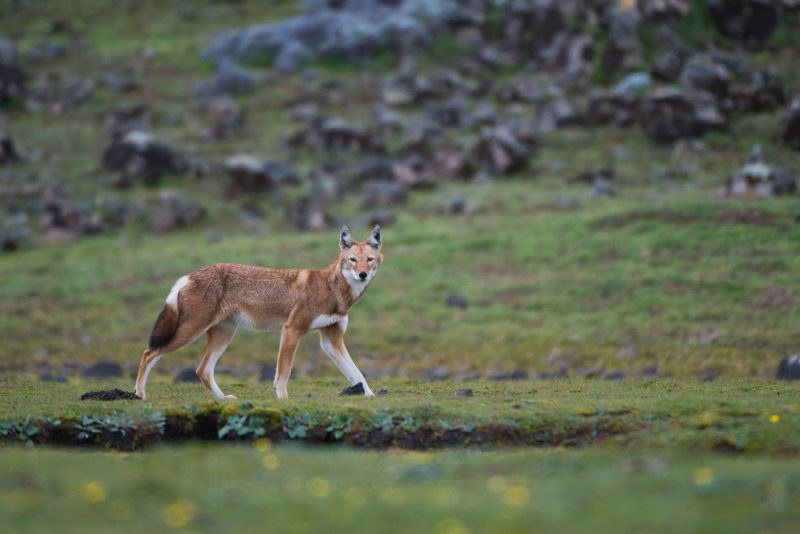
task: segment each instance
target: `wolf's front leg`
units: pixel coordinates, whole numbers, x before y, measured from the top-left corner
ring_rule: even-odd
[[[274,382],[274,387],[276,392],[277,398],[282,399],[288,398],[287,386],[291,371],[296,349],[303,332],[288,326],[283,326],[281,333],[281,340]]]
[[[347,350],[343,340],[344,336],[344,328],[339,324],[335,324],[320,330],[321,348],[325,353],[335,364],[351,384],[355,385],[359,383],[363,385],[365,396],[374,397],[374,394],[368,385],[366,380],[363,375],[353,362]]]

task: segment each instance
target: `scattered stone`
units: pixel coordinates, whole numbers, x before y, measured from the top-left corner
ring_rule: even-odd
[[[94,82],[88,78],[84,78],[67,73],[51,72],[39,77],[31,83],[26,95],[25,105],[27,110],[32,112],[45,111],[55,114],[60,114],[78,107],[91,97],[94,92],[95,86]]]
[[[715,380],[717,376],[717,371],[712,368],[708,368],[700,374],[698,378],[700,382],[710,382]]]
[[[26,79],[26,75],[18,63],[17,50],[15,45],[11,41],[4,39],[0,39],[0,106],[5,106],[11,104],[12,102],[21,100],[25,97]]]
[[[111,390],[92,391],[82,394],[80,398],[81,401],[88,400],[110,401],[123,400],[141,400],[132,392],[125,391],[115,388]]]
[[[730,90],[734,108],[744,113],[771,111],[781,108],[786,104],[786,98],[782,84],[777,72],[774,67],[767,67],[752,74],[749,82],[742,86],[735,86]]]
[[[195,368],[186,367],[181,369],[176,373],[174,378],[173,383],[192,383],[201,382]]]
[[[491,372],[487,374],[487,377],[492,380],[501,381],[507,381],[526,380],[530,377],[527,372],[523,370],[516,370],[511,372],[505,373]]]
[[[19,160],[19,155],[11,137],[0,131],[0,165],[15,162]]]
[[[290,136],[286,142],[289,147],[294,150],[305,148],[318,151],[343,151],[354,150],[364,152],[383,152],[384,148],[381,142],[361,128],[342,119],[334,117],[319,117],[312,120],[308,126],[297,131]]]
[[[204,207],[198,203],[184,197],[179,192],[171,190],[164,190],[159,193],[160,209],[152,216],[151,225],[154,231],[158,233],[164,233],[187,227],[195,224],[205,219],[206,215],[206,211]]]
[[[759,145],[752,149],[745,165],[727,181],[725,188],[725,194],[730,197],[744,197],[751,196],[761,198],[794,193],[797,188],[797,178],[790,172],[783,170],[776,170],[764,162],[763,151]]]
[[[344,388],[340,393],[341,396],[358,395],[365,395],[365,390],[362,382],[357,383],[357,384]]]
[[[380,397],[387,396],[388,394],[388,389],[382,388],[381,390],[380,388],[376,394],[376,395]]]
[[[189,170],[187,160],[178,154],[166,143],[147,131],[131,131],[123,136],[120,140],[114,141],[106,148],[102,156],[103,167],[108,170],[119,172],[124,179],[117,184],[124,187],[131,184],[131,179],[138,178],[148,183],[156,183],[165,175],[173,174],[178,175],[183,174]]]
[[[469,306],[467,299],[463,296],[458,294],[451,294],[447,296],[447,297],[445,302],[447,306],[465,309]]]
[[[624,379],[627,375],[622,371],[618,370],[609,373],[605,375],[604,379],[607,380],[612,381]]]
[[[474,393],[472,388],[464,388],[456,390],[456,394],[457,396],[466,397],[470,397],[474,396]]]
[[[611,94],[601,91],[596,90],[591,93],[589,98],[586,116],[589,123],[596,126],[601,126],[610,125],[622,127],[633,125],[636,119],[638,108],[638,101],[636,97],[626,93],[616,94]]]
[[[276,367],[273,365],[262,365],[259,376],[259,382],[273,382],[275,377]]]
[[[123,376],[123,370],[121,365],[115,362],[109,361],[99,361],[82,372],[82,376],[88,378],[117,378]]]
[[[372,180],[363,185],[364,194],[363,206],[367,207],[380,206],[395,206],[405,202],[408,194],[408,188],[401,183],[394,181]]]
[[[225,162],[225,168],[237,189],[249,193],[255,193],[264,191],[280,185],[300,182],[290,166],[276,161],[265,162],[255,156],[244,154],[239,154],[227,158]]]
[[[755,48],[761,46],[770,38],[777,28],[780,20],[781,10],[780,3],[768,0],[709,0],[708,7],[711,19],[719,31],[725,36],[740,43],[749,48]]]
[[[576,370],[576,374],[581,377],[586,378],[596,378],[600,376],[603,372],[603,367],[581,367]]]
[[[792,102],[785,117],[783,133],[783,139],[793,150],[800,150],[800,97],[796,97]]]
[[[452,371],[448,367],[444,366],[438,366],[431,369],[426,372],[426,378],[430,380],[444,380],[450,378],[452,375]]]
[[[109,141],[121,141],[128,133],[132,132],[141,131],[145,132],[150,130],[150,114],[146,105],[142,104],[135,104],[121,106],[114,109],[105,117],[105,130]]]
[[[658,367],[657,365],[650,365],[652,366],[647,366],[642,369],[639,374],[643,377],[652,377],[659,376]]]
[[[781,380],[800,380],[800,355],[793,355],[783,358],[781,361],[777,372],[776,379]]]
[[[599,168],[590,170],[580,174],[575,180],[579,182],[591,185],[592,189],[592,196],[600,198],[615,196],[614,188],[611,185],[614,175],[613,169],[609,168]]]
[[[732,82],[732,74],[725,64],[717,60],[710,54],[696,54],[688,60],[681,74],[680,79],[684,86],[688,88],[709,92],[717,97],[724,98],[728,94],[730,86]]]
[[[320,231],[326,228],[328,219],[318,200],[312,196],[308,195],[296,200],[285,204],[285,212],[287,221],[298,230],[307,231]]]
[[[477,162],[478,166],[491,175],[505,175],[514,173],[525,169],[532,154],[530,149],[520,142],[506,126],[501,126],[493,128],[489,127],[483,129],[480,138],[471,151],[471,157]]]
[[[555,379],[568,378],[569,374],[566,367],[561,367],[555,371],[543,372],[538,373],[537,378],[542,380]]]
[[[194,91],[195,95],[199,97],[214,97],[247,93],[251,91],[258,86],[265,84],[269,79],[269,75],[265,73],[256,73],[237,65],[234,61],[227,59],[223,59],[217,66],[217,71],[215,76],[211,80],[207,80],[196,85]]]
[[[41,374],[39,378],[41,382],[63,383],[67,383],[67,378],[60,374],[56,374],[48,372],[44,372],[46,373]]]
[[[132,76],[124,75],[119,75],[111,73],[105,73],[100,76],[100,82],[107,87],[118,92],[123,93],[132,92],[138,90],[140,87],[136,80]]]
[[[643,131],[656,142],[663,143],[670,143],[676,140],[693,136],[699,134],[695,122],[695,113],[694,106],[686,95],[678,91],[670,91],[643,100],[639,109],[639,123]]]
[[[208,116],[212,123],[210,127],[203,134],[204,139],[210,141],[216,141],[230,137],[232,135],[241,131],[245,122],[245,114],[234,100],[228,97],[220,97],[211,99],[202,108],[203,113]]]

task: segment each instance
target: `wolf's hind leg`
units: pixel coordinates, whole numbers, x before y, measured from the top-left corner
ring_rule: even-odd
[[[236,399],[234,395],[225,395],[221,390],[215,381],[214,374],[215,367],[217,362],[224,352],[236,333],[236,326],[228,323],[220,323],[207,330],[207,344],[204,356],[196,371],[199,378],[212,393],[217,400]]]

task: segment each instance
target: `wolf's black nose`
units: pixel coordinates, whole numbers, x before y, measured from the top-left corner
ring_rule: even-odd
[[[359,276],[361,280],[366,280],[368,273],[366,272],[361,272],[360,271]]]

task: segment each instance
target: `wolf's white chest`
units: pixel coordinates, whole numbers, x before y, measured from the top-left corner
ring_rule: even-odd
[[[318,329],[327,327],[332,325],[338,323],[344,319],[346,321],[347,316],[344,316],[336,314],[326,315],[328,314],[321,314],[314,318],[311,324],[310,329]]]

